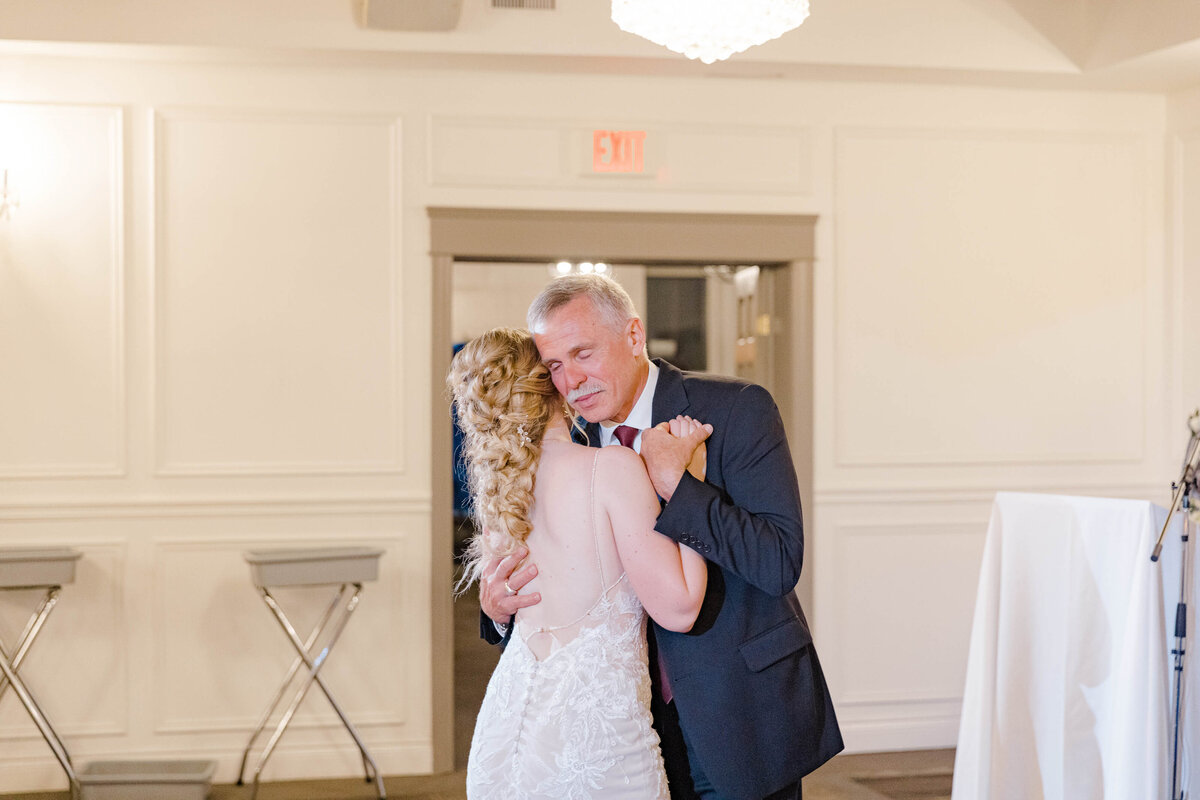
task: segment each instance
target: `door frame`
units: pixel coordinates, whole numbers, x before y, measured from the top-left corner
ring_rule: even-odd
[[[455,260],[520,261],[598,261],[643,264],[724,264],[772,266],[779,282],[773,321],[783,328],[771,355],[781,374],[791,376],[775,397],[784,421],[803,499],[812,503],[813,445],[813,293],[812,289],[816,216],[796,215],[578,211],[428,207],[432,265],[431,441],[432,741],[435,772],[454,768],[453,604],[452,443],[450,426],[442,423],[451,414],[443,383],[451,360],[452,271]],[[810,609],[813,595],[811,572],[803,572],[797,592]]]

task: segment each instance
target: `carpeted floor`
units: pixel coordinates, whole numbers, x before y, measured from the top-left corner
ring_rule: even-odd
[[[929,750],[892,753],[844,755],[837,757],[804,780],[804,800],[949,800],[954,750]],[[386,778],[385,782],[388,798],[411,800],[465,800],[465,767],[475,716],[500,651],[480,641],[478,633],[478,606],[476,598],[469,593],[455,603],[455,630],[456,772],[430,776]],[[376,796],[372,785],[360,779],[280,782],[263,784],[258,794],[259,800],[370,800]],[[249,800],[250,787],[215,785],[208,800]],[[20,798],[24,800],[69,800],[67,791],[17,795],[0,795],[0,798]]]

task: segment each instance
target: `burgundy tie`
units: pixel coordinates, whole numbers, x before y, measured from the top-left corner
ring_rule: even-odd
[[[659,673],[661,694],[663,701],[670,704],[673,695],[664,661],[661,654],[661,649],[657,651],[657,664]],[[618,425],[614,431],[614,435],[621,445],[632,449],[635,439],[640,431],[636,428],[624,425]]]
[[[637,435],[640,429],[624,425],[620,425],[615,428],[614,433],[615,436],[622,446],[632,448]]]

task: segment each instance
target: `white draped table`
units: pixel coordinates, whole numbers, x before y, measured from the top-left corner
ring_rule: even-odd
[[[975,609],[953,783],[953,800],[1170,800],[1173,693],[1174,616],[1179,594],[1181,544],[1178,514],[1172,522],[1159,563],[1149,560],[1167,511],[1148,502],[1001,492],[996,496],[986,542]],[[1194,709],[1185,714],[1194,763],[1200,742],[1200,642],[1195,641],[1196,536],[1192,540],[1186,677]],[[1200,800],[1200,781],[1191,776],[1186,796]]]

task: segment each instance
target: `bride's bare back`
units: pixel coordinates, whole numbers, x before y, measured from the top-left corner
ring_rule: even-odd
[[[681,554],[678,544],[652,530],[660,507],[639,455],[626,448],[612,447],[599,450],[555,439],[544,442],[536,475],[534,503],[530,519],[533,528],[525,542],[539,573],[522,591],[540,591],[542,602],[517,612],[517,632],[540,661],[574,639],[591,622],[599,601],[614,589],[626,577],[648,614],[665,627],[687,631],[693,622],[704,594],[705,572],[702,558],[691,552]]]

